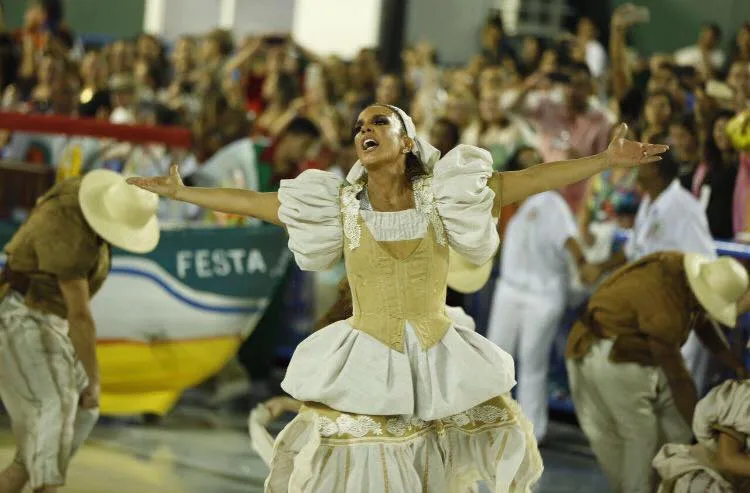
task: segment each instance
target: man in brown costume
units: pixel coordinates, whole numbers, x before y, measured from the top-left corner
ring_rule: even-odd
[[[99,378],[96,354],[96,332],[89,301],[101,286],[110,271],[111,245],[137,254],[154,250],[160,237],[156,215],[158,200],[156,195],[128,186],[119,174],[100,169],[85,176],[61,182],[40,198],[30,216],[5,247],[7,264],[0,278],[0,397],[10,417],[17,448],[15,459],[0,475],[0,493],[20,492],[28,482],[34,492],[54,492],[64,484],[70,459],[92,430],[98,418],[99,394]]]
[[[697,398],[695,386],[680,354],[680,349],[693,329],[719,360],[740,374],[747,372],[739,358],[732,354],[719,335],[716,322],[734,328],[738,313],[747,309],[748,273],[738,262],[728,256],[712,260],[697,254],[662,252],[649,255],[618,270],[598,288],[589,300],[584,312],[572,329],[568,339],[566,358],[573,399],[579,421],[608,480],[617,493],[650,493],[651,461],[662,443],[689,443],[692,437],[690,425]]]

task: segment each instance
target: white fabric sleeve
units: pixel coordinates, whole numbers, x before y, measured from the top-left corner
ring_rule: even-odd
[[[278,197],[280,202],[278,216],[286,227],[289,235],[288,245],[301,269],[308,271],[321,271],[332,267],[340,258],[343,252],[343,232],[339,194],[341,179],[333,173],[316,170],[307,170],[294,179],[281,181]]]
[[[450,246],[458,253],[474,264],[481,265],[492,259],[499,245],[499,237],[495,221],[491,214],[495,194],[486,184],[493,171],[491,154],[487,151],[473,146],[459,145],[436,163],[433,174],[432,188],[436,207],[445,227]]]

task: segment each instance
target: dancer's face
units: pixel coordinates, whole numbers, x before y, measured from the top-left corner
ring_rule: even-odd
[[[393,110],[385,106],[373,105],[361,112],[354,128],[354,141],[358,159],[368,169],[384,164],[397,162],[401,156],[405,156],[404,149],[409,149],[409,139],[405,136],[405,132],[400,120]]]

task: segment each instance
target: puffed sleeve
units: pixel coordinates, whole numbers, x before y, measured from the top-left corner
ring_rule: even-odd
[[[715,449],[717,445],[718,432],[726,432],[744,442],[750,434],[750,380],[729,380],[711,390],[696,406],[693,422],[694,431],[699,442]]]
[[[280,220],[285,224],[289,237],[288,245],[301,269],[308,271],[320,271],[328,269],[338,261],[343,252],[343,231],[339,195],[341,179],[333,173],[316,170],[307,170],[294,179],[281,181],[278,197],[280,204],[278,215]]]
[[[499,245],[499,237],[496,226],[496,220],[491,216],[495,194],[488,185],[488,180],[492,175],[492,158],[488,151],[468,145],[459,145],[437,162],[434,169],[432,187],[436,207],[445,227],[450,246],[472,263],[482,265],[492,258]]]

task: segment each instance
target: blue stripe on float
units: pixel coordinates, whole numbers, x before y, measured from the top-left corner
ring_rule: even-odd
[[[251,307],[228,306],[224,307],[211,306],[201,302],[193,300],[176,291],[159,277],[151,273],[132,268],[114,267],[111,272],[113,273],[129,275],[135,277],[139,277],[151,280],[172,296],[185,304],[200,310],[218,313],[226,313],[235,314],[239,313],[246,314],[253,314],[262,310]]]
[[[255,314],[264,310],[252,307],[230,306],[212,306],[189,298],[178,292],[170,286],[161,278],[151,273],[136,269],[120,267],[115,267],[110,271],[113,273],[121,274],[148,279],[158,285],[169,294],[183,303],[194,308],[205,311],[217,313],[234,314]],[[0,260],[0,268],[4,267],[4,261]]]

